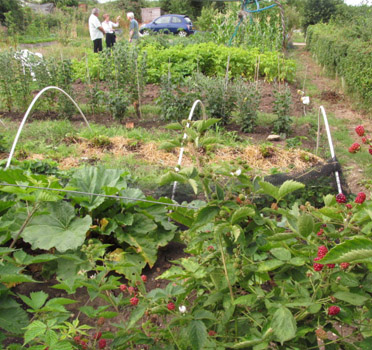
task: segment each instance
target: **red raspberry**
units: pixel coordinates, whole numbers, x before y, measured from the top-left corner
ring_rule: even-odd
[[[350,204],[346,204],[346,206],[348,209],[352,209],[352,205]]]
[[[319,246],[318,249],[318,255],[317,255],[320,259],[324,257],[328,252],[328,250],[326,246]]]
[[[367,143],[368,139],[366,137],[362,137],[362,143],[365,144]]]
[[[363,192],[359,192],[355,200],[355,203],[362,204],[366,199],[366,194]]]
[[[131,286],[129,288],[128,286],[128,291],[131,296],[135,291],[135,288]]]
[[[121,284],[120,287],[119,287],[122,292],[125,292],[127,290],[127,286],[125,284]]]
[[[141,279],[145,284],[147,281],[147,276],[145,275],[141,275]]]
[[[210,336],[216,336],[217,333],[215,331],[211,330],[208,332],[209,337]]]
[[[331,269],[335,268],[335,264],[327,264],[327,267]]]
[[[83,350],[87,349],[88,347],[87,343],[85,341],[81,341],[81,343],[80,344]]]
[[[347,200],[345,195],[341,193],[340,193],[336,195],[336,201],[341,204],[342,203],[346,203]]]
[[[348,151],[351,153],[355,153],[359,151],[361,147],[359,143],[354,143],[349,147]]]
[[[93,337],[94,340],[99,340],[101,338],[102,334],[101,332],[98,332],[94,334]]]
[[[168,310],[172,311],[173,310],[175,309],[175,304],[173,302],[169,302],[167,305]]]
[[[372,155],[372,148],[368,148],[370,149],[368,150],[371,155]]]
[[[320,229],[318,233],[316,234],[319,236],[323,235],[324,231],[323,229]]]
[[[320,271],[322,270],[324,266],[323,264],[315,263],[314,262],[313,267],[315,271]],[[318,257],[313,260],[316,261],[320,260],[320,258]]]
[[[356,127],[355,130],[357,134],[361,137],[364,136],[365,132],[365,130],[363,126],[361,125],[360,125]]]
[[[136,305],[138,304],[139,300],[137,297],[134,297],[130,299],[130,301],[131,305],[137,306]]]
[[[207,247],[207,250],[210,251],[214,251],[215,250],[214,246],[211,245]]]
[[[81,340],[81,336],[75,336],[74,339],[75,343],[80,344]]]
[[[98,343],[98,345],[99,349],[103,349],[105,348],[107,344],[106,339],[100,339]]]
[[[330,306],[328,309],[328,315],[332,315],[330,316],[337,315],[340,311],[340,307],[336,306]]]
[[[346,262],[340,264],[341,269],[345,270],[346,269],[350,266],[350,264]]]

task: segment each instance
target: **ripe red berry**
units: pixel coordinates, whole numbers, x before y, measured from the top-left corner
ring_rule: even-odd
[[[98,345],[99,349],[103,349],[105,348],[107,344],[106,339],[100,339],[98,343]]]
[[[128,291],[131,296],[135,291],[135,288],[131,286],[129,288],[128,286]]]
[[[100,331],[98,332],[93,335],[93,339],[95,340],[99,340],[101,338],[102,334]]]
[[[323,264],[315,263],[314,262],[313,267],[315,271],[320,271],[322,270],[324,266]],[[320,260],[320,258],[318,257],[313,260],[316,261]]]
[[[207,247],[207,250],[209,251],[213,251],[216,249],[211,245]]]
[[[362,137],[363,135],[364,137],[365,131],[365,130],[363,126],[361,125],[360,125],[356,127],[355,130],[358,135]]]
[[[320,259],[324,257],[328,252],[328,250],[326,246],[319,246],[318,249],[318,255],[317,255]]]
[[[345,269],[344,270],[348,268],[350,265],[349,263],[345,262],[344,262],[340,264],[341,269]]]
[[[323,235],[324,231],[323,229],[320,229],[317,234],[319,236]]]
[[[175,309],[175,304],[173,302],[169,302],[167,305],[168,310],[172,311],[173,310]]]
[[[346,204],[346,206],[348,209],[352,209],[352,204]]]
[[[122,292],[125,292],[127,290],[127,286],[125,284],[121,284],[120,287],[119,287]]]
[[[147,276],[145,275],[141,275],[141,279],[145,284],[147,281]]]
[[[340,193],[336,195],[336,201],[341,204],[342,203],[346,203],[347,200],[345,195],[341,193]]]
[[[354,143],[349,147],[348,151],[351,153],[355,153],[359,151],[361,147],[359,143]]]
[[[340,307],[336,306],[330,306],[328,309],[328,315],[332,315],[330,316],[337,315],[340,311]]]
[[[355,200],[355,203],[362,204],[366,199],[366,194],[363,192],[359,192]]]
[[[215,336],[217,333],[215,331],[211,330],[208,332],[209,337],[210,336]]]
[[[335,268],[335,264],[327,264],[327,267],[331,269]]]
[[[81,341],[80,344],[82,348],[83,350],[84,348],[84,350],[88,348],[88,346],[86,342],[85,341]]]
[[[368,148],[370,149],[368,150],[371,155],[372,155],[372,148]]]
[[[362,143],[365,144],[366,144],[368,140],[367,137],[362,137]]]
[[[130,301],[131,305],[137,306],[136,305],[138,304],[139,300],[137,297],[134,297],[130,299]]]
[[[74,339],[75,343],[80,344],[81,340],[81,336],[75,336]]]

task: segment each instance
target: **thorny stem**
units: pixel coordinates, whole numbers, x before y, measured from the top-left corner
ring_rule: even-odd
[[[221,236],[219,233],[218,238],[219,246],[221,254],[224,270],[224,272],[228,285],[230,293],[230,295],[232,303],[234,303],[234,296],[231,284],[229,279],[226,262],[225,255],[223,250],[222,239],[221,241]]]
[[[9,248],[13,248],[15,244],[26,227],[30,221],[37,210],[39,209],[40,203],[35,203],[35,205],[31,211],[28,215],[26,219],[22,225],[19,231],[13,240]]]
[[[169,325],[167,328],[176,346],[179,350],[181,350],[181,349],[176,340],[172,332],[169,327]]]

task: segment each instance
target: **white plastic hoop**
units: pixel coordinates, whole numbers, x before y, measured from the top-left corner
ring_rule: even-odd
[[[88,127],[91,131],[91,128],[84,114],[80,108],[70,95],[63,90],[57,87],[53,86],[49,86],[41,90],[35,97],[29,106],[22,121],[18,130],[11,149],[5,168],[6,170],[10,165],[11,161],[20,135],[27,118],[31,111],[34,105],[40,96],[46,91],[51,89],[55,89],[61,92],[67,96],[73,103],[75,106],[79,111]]]
[[[323,119],[325,125],[329,146],[332,160],[333,159],[335,159],[335,155],[333,143],[328,121],[327,116],[325,110],[323,106],[320,106],[318,113],[318,127],[317,134],[316,151],[316,155],[318,152],[320,137],[320,120],[321,122],[320,116],[320,112],[322,113]],[[340,178],[339,173],[338,171],[335,171],[335,175],[337,187],[338,189],[338,193],[343,193],[342,190]]]
[[[204,121],[206,118],[205,107],[201,100],[196,100],[193,104],[188,117],[186,127],[189,128],[190,126],[190,122],[192,119],[196,106],[200,103],[202,109],[203,119]],[[183,142],[187,137],[186,131],[183,136],[183,139],[180,151],[177,165],[175,169],[177,173],[180,169],[184,152],[184,149]],[[173,185],[172,195],[171,199],[174,200],[176,190],[177,186],[177,181],[175,181]]]

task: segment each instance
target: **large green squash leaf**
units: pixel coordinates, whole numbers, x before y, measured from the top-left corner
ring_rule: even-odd
[[[357,237],[340,244],[333,248],[328,252],[324,258],[319,261],[323,264],[326,263],[334,263],[351,262],[355,263],[360,262],[372,262],[372,240]]]
[[[124,171],[117,169],[107,169],[100,167],[88,167],[77,170],[68,185],[73,187],[78,191],[101,194],[111,194],[108,188],[116,188],[119,190],[126,188],[127,185],[125,181],[120,178]],[[92,196],[77,195],[71,195],[77,203],[91,211],[103,203],[105,199],[104,197]]]
[[[27,226],[22,235],[24,240],[32,245],[33,249],[43,249],[48,250],[51,248],[56,248],[59,252],[64,252],[70,249],[76,249],[83,244],[86,236],[86,232],[89,230],[92,220],[90,216],[79,218],[75,216],[75,212],[73,206],[66,202],[48,204],[49,214],[46,214],[34,217],[30,224]]]

